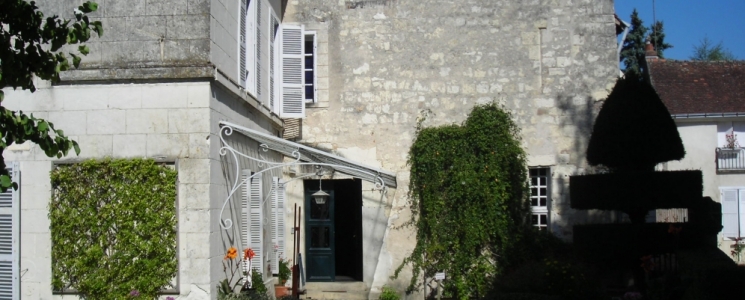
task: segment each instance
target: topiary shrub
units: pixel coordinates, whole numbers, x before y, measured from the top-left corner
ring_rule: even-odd
[[[50,174],[53,192],[49,208],[50,227],[52,240],[52,283],[54,291],[74,290],[87,299],[124,299],[133,295],[146,299],[154,299],[161,290],[168,286],[177,273],[176,238],[176,188],[177,172],[171,168],[147,159],[87,160],[80,163],[58,166]]]
[[[682,159],[686,154],[676,126],[669,112],[651,85],[627,74],[628,77],[619,79],[605,102],[596,119],[587,150],[587,160],[592,165],[603,165],[614,169],[637,170],[647,170],[652,171],[656,164],[668,161]]]
[[[491,284],[493,276],[500,273],[512,258],[509,254],[529,226],[526,221],[529,214],[527,195],[527,176],[526,155],[520,144],[519,129],[512,120],[510,114],[495,104],[475,106],[462,126],[452,125],[433,128],[418,128],[417,136],[410,150],[408,163],[411,167],[411,177],[409,185],[412,212],[414,216],[410,224],[416,227],[416,245],[413,251],[396,270],[395,276],[399,275],[405,265],[412,265],[413,275],[407,291],[413,291],[422,285],[417,279],[433,277],[436,272],[445,272],[444,293],[458,299],[483,296]]]

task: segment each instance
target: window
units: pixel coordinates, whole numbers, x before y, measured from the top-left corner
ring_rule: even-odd
[[[532,213],[531,218],[531,224],[541,230],[548,230],[549,213],[548,210],[550,200],[549,191],[549,180],[550,168],[545,167],[529,168],[530,184],[529,183],[530,193],[531,209]]]
[[[734,188],[720,188],[720,197],[722,208],[722,233],[725,239],[733,239],[745,235],[745,187],[736,187]]]
[[[316,60],[316,51],[317,47],[316,40],[316,32],[306,31],[304,35],[304,81],[305,95],[304,97],[305,103],[315,103],[316,102],[316,75],[315,77],[317,67]]]

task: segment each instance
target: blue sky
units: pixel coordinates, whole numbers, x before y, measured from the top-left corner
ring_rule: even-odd
[[[731,52],[738,60],[745,60],[745,0],[654,0],[656,9],[656,19],[664,22],[665,41],[675,47],[665,50],[665,57],[669,59],[687,60],[692,53],[694,45],[698,45],[704,37],[708,37],[710,41],[717,43],[721,41],[723,46]],[[645,26],[650,27],[653,22],[653,0],[615,0],[616,14],[623,20],[630,24],[630,15],[635,7]]]

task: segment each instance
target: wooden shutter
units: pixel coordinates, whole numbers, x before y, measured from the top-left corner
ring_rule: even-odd
[[[273,177],[272,190],[272,205],[273,221],[272,226],[273,238],[272,240],[274,245],[277,245],[277,250],[272,261],[272,269],[276,274],[279,270],[279,261],[280,257],[287,257],[284,251],[285,214],[285,198],[286,200],[284,182],[277,177]]]
[[[247,74],[246,70],[247,58],[246,48],[247,40],[247,15],[248,5],[247,0],[241,0],[240,17],[240,22],[239,26],[240,34],[240,38],[239,45],[240,43],[239,55],[240,63],[239,61],[240,82],[241,86],[246,89]]]
[[[722,216],[722,226],[723,224],[722,234],[726,237],[738,237],[739,233],[738,231],[739,227],[738,210],[738,189],[722,189],[721,192]]]
[[[254,176],[247,185],[249,191],[249,220],[248,224],[249,228],[249,236],[248,241],[255,254],[255,255],[252,261],[252,268],[260,272],[263,272],[263,264],[264,260],[263,251],[263,227],[262,198],[262,179],[261,174],[258,175]]]
[[[280,57],[280,70],[281,74],[280,93],[280,118],[304,118],[305,113],[303,75],[304,66],[303,51],[303,26],[286,25],[282,24],[280,32],[281,46]]]
[[[20,211],[19,192],[11,188],[4,193],[0,194],[0,299],[20,299],[19,278],[19,265],[20,255],[19,248],[20,220],[19,215]],[[13,181],[20,184],[20,177],[17,163],[10,163],[8,169],[11,175]]]

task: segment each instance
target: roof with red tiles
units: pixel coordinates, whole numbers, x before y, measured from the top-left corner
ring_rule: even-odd
[[[653,86],[672,115],[687,114],[729,113],[745,112],[745,61],[725,62],[708,62],[649,59],[648,62],[651,81]]]

